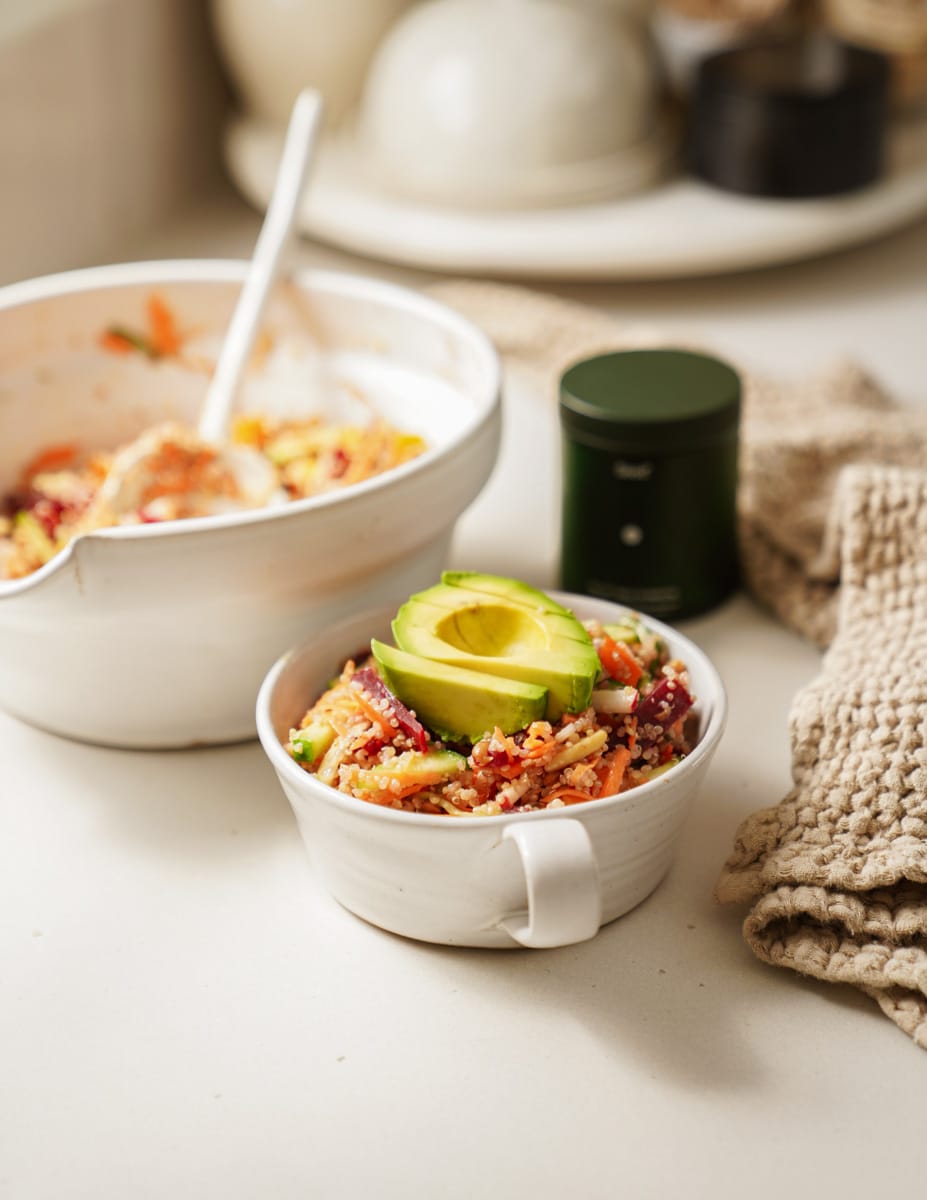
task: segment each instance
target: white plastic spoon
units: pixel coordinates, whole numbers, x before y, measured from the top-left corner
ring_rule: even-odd
[[[188,456],[191,464],[205,447],[220,448],[213,477],[224,469],[237,487],[239,497],[216,497],[211,507],[216,511],[237,507],[254,507],[272,501],[279,485],[273,466],[255,450],[226,444],[230,418],[270,293],[278,277],[291,237],[318,136],[323,110],[321,95],[310,88],[300,92],[292,110],[272,195],[255,247],[249,270],[223,342],[196,431],[172,424],[152,428],[116,454],[94,504],[96,520],[138,511],[157,490],[158,477],[167,453],[174,458]],[[208,505],[209,497],[197,494],[196,503]]]

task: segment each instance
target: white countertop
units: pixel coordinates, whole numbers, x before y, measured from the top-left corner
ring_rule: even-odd
[[[818,984],[757,963],[739,936],[741,913],[717,908],[710,891],[742,816],[779,800],[789,784],[786,718],[791,697],[818,669],[813,649],[738,596],[722,609],[683,626],[717,662],[729,691],[731,719],[671,874],[647,902],[582,945],[555,951],[472,952],[413,943],[365,925],[330,901],[310,871],[291,811],[258,745],[172,753],[129,753],[70,743],[0,715],[0,1192],[2,1200],[299,1197],[687,1197],[873,1196],[923,1193],[922,1133],[927,1105],[927,1058],[867,1000],[848,988]],[[741,363],[793,374],[854,355],[903,398],[927,404],[927,223],[879,243],[818,262],[708,281],[560,287],[556,290],[679,335],[693,333]],[[455,563],[553,582],[558,498],[537,479],[537,463],[555,458],[554,410],[512,379],[503,467],[458,527]],[[227,198],[182,216],[125,257],[247,256],[258,219]],[[536,541],[514,566],[493,528],[541,505]],[[417,283],[426,278],[303,244],[300,259]],[[528,404],[541,424],[530,448],[510,433]]]

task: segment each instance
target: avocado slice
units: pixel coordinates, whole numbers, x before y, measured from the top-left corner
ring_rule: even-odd
[[[593,687],[600,671],[600,660],[588,634],[580,622],[567,611],[549,612],[520,603],[522,585],[514,581],[513,598],[485,596],[474,602],[474,593],[446,583],[412,597],[399,610],[391,628],[399,649],[452,666],[547,688],[546,717],[555,721],[565,712],[578,712],[588,706]],[[456,608],[448,605],[448,593],[458,592],[461,603]],[[437,592],[441,603],[431,603],[429,599],[440,587],[447,590]],[[501,577],[485,577],[504,582]]]
[[[465,639],[469,628],[482,647],[486,637],[485,631],[504,626],[510,635],[517,636],[517,630],[511,620],[507,621],[496,610],[500,609],[535,618],[543,617],[553,636],[589,643],[589,634],[569,611],[558,606],[557,610],[548,612],[530,605],[526,605],[484,592],[443,584],[438,584],[410,597],[409,601],[468,615],[461,618],[460,636]],[[531,637],[530,626],[526,626],[527,636]]]
[[[467,739],[474,742],[497,726],[506,734],[522,729],[545,714],[548,693],[544,687],[458,667],[431,660],[372,640],[371,649],[381,675],[389,688],[405,704],[414,710],[419,720],[445,740]]]
[[[569,611],[538,589],[520,581],[504,577],[475,572],[457,571],[444,571],[441,577],[442,585],[457,588],[463,588],[543,612],[572,615]],[[426,598],[424,592],[421,597]]]

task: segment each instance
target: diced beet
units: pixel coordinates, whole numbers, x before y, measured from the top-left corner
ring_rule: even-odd
[[[9,493],[0,500],[0,516],[13,517],[18,510],[30,513],[39,523],[50,538],[54,538],[57,528],[66,512],[73,511],[73,507],[30,486]]]
[[[12,518],[23,505],[19,503],[16,493],[8,493],[0,497],[0,517]]]
[[[639,727],[646,725],[658,725],[665,729],[673,725],[687,712],[694,702],[685,687],[677,678],[662,677],[655,685],[648,695],[642,698],[636,709]]]
[[[397,721],[401,730],[412,740],[418,750],[424,752],[427,748],[427,738],[425,728],[410,711],[387,687],[374,669],[367,667],[355,672],[352,680],[359,683],[374,699],[386,701]]]
[[[54,538],[56,531],[64,513],[66,506],[59,501],[50,497],[40,496],[31,507],[31,512],[33,516],[40,524],[49,538]]]
[[[504,749],[489,749],[488,754],[488,760],[489,764],[496,768],[502,768],[510,765],[512,761],[507,751]]]
[[[6,494],[0,502],[0,516],[13,517],[15,513],[21,510],[31,511],[37,502],[43,498],[43,494],[28,486]]]

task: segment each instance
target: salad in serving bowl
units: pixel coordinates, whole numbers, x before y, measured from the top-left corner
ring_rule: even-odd
[[[565,607],[542,592],[514,580],[470,572],[444,572],[441,583],[409,598],[392,623],[395,647],[374,639],[368,651],[347,661],[330,687],[312,704],[290,734],[287,747],[294,760],[321,781],[359,799],[407,811],[458,816],[483,816],[569,806],[614,795],[652,780],[681,761],[692,748],[692,731],[686,724],[693,702],[686,666],[639,614],[628,612],[618,622],[580,621]]]
[[[599,598],[544,592],[501,577],[453,572],[399,606],[358,614],[310,637],[279,660],[265,678],[257,702],[258,734],[296,817],[311,863],[333,896],[354,914],[394,932],[438,943],[493,947],[562,945],[588,938],[653,892],[670,867],[690,805],[723,732],[726,716],[725,692],[717,672],[697,645],[669,626]]]

